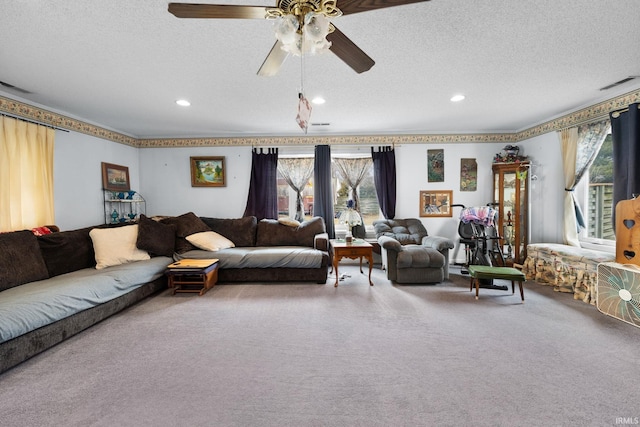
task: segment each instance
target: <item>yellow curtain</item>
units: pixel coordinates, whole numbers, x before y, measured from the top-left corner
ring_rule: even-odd
[[[0,115],[0,231],[7,231],[28,229],[39,226],[55,224],[53,190],[53,165],[55,130],[47,127]]]

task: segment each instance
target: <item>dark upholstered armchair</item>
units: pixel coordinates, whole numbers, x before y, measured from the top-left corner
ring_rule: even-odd
[[[378,241],[381,247],[383,265],[386,269],[388,279],[398,283],[438,283],[449,278],[449,250],[454,248],[454,243],[450,239],[436,236],[429,236],[425,227],[419,219],[410,218],[408,219],[392,219],[378,220],[373,223]]]

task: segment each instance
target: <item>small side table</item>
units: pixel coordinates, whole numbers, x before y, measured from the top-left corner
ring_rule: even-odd
[[[366,257],[369,264],[369,280],[370,286],[374,285],[371,279],[371,275],[373,266],[373,246],[369,243],[363,240],[358,239],[348,243],[341,239],[330,239],[330,245],[333,261],[333,269],[335,270],[336,278],[334,287],[338,286],[339,277],[338,272],[338,267],[339,261],[343,258],[360,259],[360,272],[363,273],[362,266],[362,258]]]
[[[218,275],[218,259],[184,259],[169,265],[165,273],[168,277],[168,287],[173,289],[173,294],[180,293],[199,293],[199,295],[203,295],[217,283]]]

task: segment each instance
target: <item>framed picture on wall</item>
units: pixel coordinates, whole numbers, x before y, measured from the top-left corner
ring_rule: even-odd
[[[129,172],[128,167],[109,163],[102,162],[102,175],[103,189],[117,192],[130,190]]]
[[[452,217],[452,210],[451,206],[452,202],[452,190],[436,190],[432,191],[420,191],[420,217]]]
[[[191,169],[191,181],[192,187],[221,187],[225,186],[225,178],[226,174],[225,161],[225,157],[190,157]]]
[[[460,191],[477,191],[477,162],[475,158],[461,158],[460,175]]]
[[[444,149],[431,149],[427,151],[427,159],[428,157],[427,168],[428,182],[444,182]]]

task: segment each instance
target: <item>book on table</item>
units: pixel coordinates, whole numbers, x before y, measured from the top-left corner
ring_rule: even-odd
[[[200,272],[207,269],[213,265],[218,262],[218,259],[183,259],[170,264],[167,268],[174,272]]]

